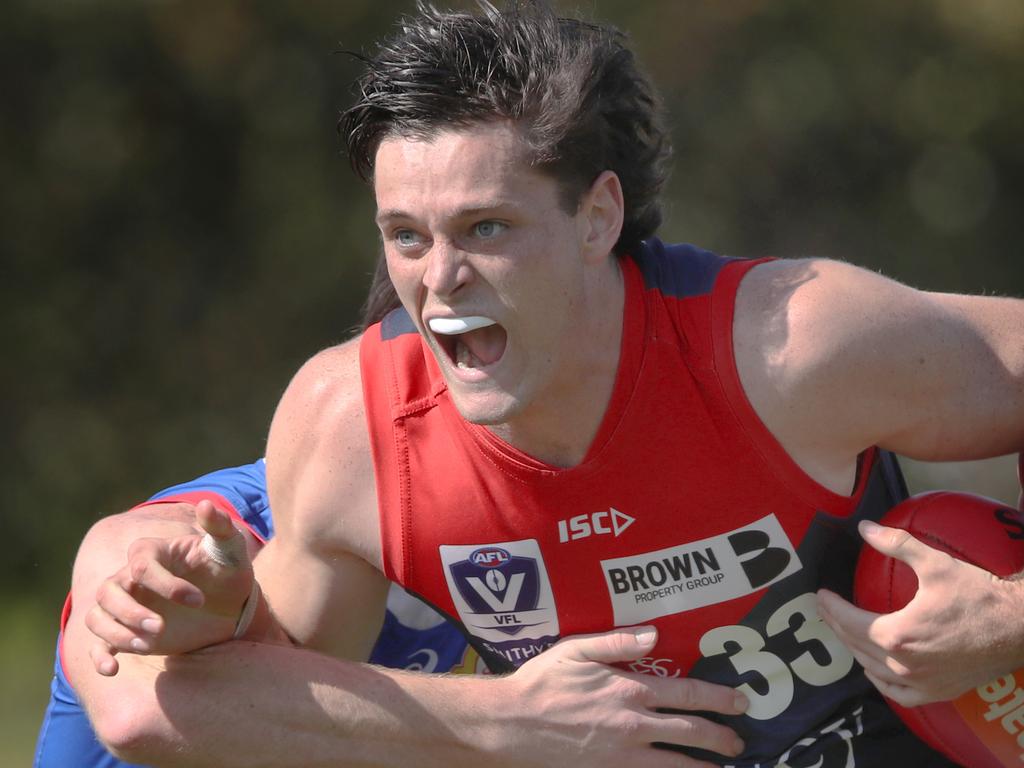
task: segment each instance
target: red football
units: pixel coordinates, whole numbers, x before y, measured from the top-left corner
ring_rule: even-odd
[[[891,701],[890,706],[917,736],[959,764],[973,768],[1005,768],[1024,765],[1024,668],[969,692],[955,700],[906,709]],[[1024,570],[1024,515],[999,502],[971,494],[941,491],[917,495],[894,507],[880,522],[887,526],[906,530],[923,543],[1005,578]],[[917,592],[917,578],[911,568],[864,545],[858,562],[854,585],[854,600],[860,608],[886,614],[904,607]]]

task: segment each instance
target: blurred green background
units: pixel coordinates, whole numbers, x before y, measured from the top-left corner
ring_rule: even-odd
[[[349,172],[333,127],[356,67],[339,49],[365,49],[413,4],[394,0],[279,2],[136,0],[9,0],[0,11],[0,345],[0,422],[4,528],[12,545],[0,562],[0,599],[8,625],[0,640],[0,765],[27,765],[46,695],[56,623],[77,542],[92,522],[178,480],[261,455],[271,411],[290,374],[316,349],[343,339],[355,323],[377,250],[368,193]],[[828,255],[867,265],[911,284],[938,290],[1024,295],[1021,218],[1024,189],[1024,6],[1016,0],[864,0],[848,3],[735,0],[591,0],[562,7],[620,25],[664,92],[677,149],[663,236],[738,255]],[[1016,494],[1011,460],[956,466],[912,466],[914,487],[965,487],[1010,501]]]

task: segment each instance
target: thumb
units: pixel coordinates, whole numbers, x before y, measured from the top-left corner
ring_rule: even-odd
[[[202,529],[216,539],[227,539],[236,534],[237,530],[232,523],[230,516],[225,512],[215,507],[211,500],[203,499],[196,504],[195,509],[196,521]]]
[[[565,639],[559,645],[571,660],[609,663],[630,661],[640,658],[653,648],[657,640],[657,630],[652,625],[615,630],[606,633],[576,636]]]
[[[229,515],[216,507],[208,500],[202,500],[196,506],[197,523],[205,532],[201,544],[203,550],[213,561],[222,566],[236,568],[241,566],[249,560],[245,540],[241,533],[233,524]]]
[[[935,550],[921,542],[908,532],[902,529],[883,526],[868,520],[862,520],[858,526],[859,532],[866,543],[879,552],[907,564],[916,572],[925,565],[927,559]]]

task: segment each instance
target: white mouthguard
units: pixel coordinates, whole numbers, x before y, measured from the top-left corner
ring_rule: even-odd
[[[497,321],[481,316],[467,316],[469,317],[435,318],[430,319],[428,325],[433,332],[444,335],[454,335],[494,325]]]

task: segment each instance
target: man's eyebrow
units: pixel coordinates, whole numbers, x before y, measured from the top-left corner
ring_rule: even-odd
[[[516,204],[507,200],[495,200],[491,201],[483,201],[477,204],[461,208],[444,214],[444,218],[449,219],[468,218],[473,216],[490,214],[501,209],[518,208]],[[375,217],[375,221],[379,224],[387,221],[416,219],[413,215],[407,211],[395,208],[379,210]]]
[[[400,209],[385,209],[377,212],[375,220],[378,224],[387,220],[400,219],[409,219],[413,217],[410,214]]]

